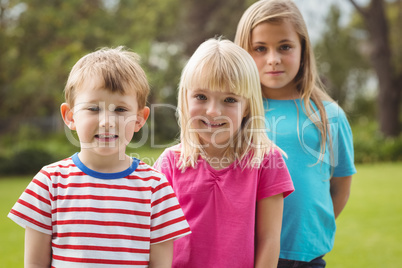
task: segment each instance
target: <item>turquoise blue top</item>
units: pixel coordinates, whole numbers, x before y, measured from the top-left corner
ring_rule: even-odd
[[[265,115],[268,125],[268,135],[288,156],[285,160],[294,183],[295,191],[284,200],[284,209],[281,239],[281,247],[280,258],[302,261],[309,261],[329,252],[333,246],[336,227],[332,201],[330,193],[330,178],[347,176],[355,174],[353,142],[351,129],[344,112],[336,103],[324,102],[331,131],[331,135],[334,158],[331,162],[328,145],[324,158],[317,163],[320,158],[320,133],[312,121],[306,116],[299,100],[280,100],[264,99]]]

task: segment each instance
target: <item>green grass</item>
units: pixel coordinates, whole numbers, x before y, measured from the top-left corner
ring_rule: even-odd
[[[388,267],[402,267],[402,203],[399,198],[402,187],[402,163],[382,163],[380,164],[361,165],[357,166],[358,173],[354,176],[352,186],[352,193],[348,204],[337,221],[338,228],[334,249],[325,257],[328,268],[349,268],[362,267],[367,268]],[[0,212],[2,216],[0,220],[0,258],[2,267],[23,267],[23,254],[24,230],[6,217],[10,209],[31,179],[27,177],[0,178]],[[138,153],[155,160],[161,151],[153,150]]]
[[[357,174],[354,176],[352,184],[352,191],[349,202],[344,210],[337,220],[337,230],[334,249],[325,258],[330,268],[352,268],[361,267],[370,268],[385,267],[389,268],[394,267],[402,267],[402,204],[401,200],[402,178],[402,166],[400,162],[398,163],[377,164],[361,165],[357,166]]]
[[[11,178],[0,178],[0,213],[1,217],[0,222],[0,235],[1,239],[0,248],[0,258],[2,267],[23,267],[23,257],[24,235],[24,229],[19,226],[9,219],[7,218],[7,214],[18,198],[30,181],[30,178],[15,177]]]

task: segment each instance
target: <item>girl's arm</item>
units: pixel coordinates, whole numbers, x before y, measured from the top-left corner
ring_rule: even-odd
[[[156,244],[152,244],[150,247],[150,257],[149,268],[170,268],[172,264],[173,254],[173,240],[169,240],[164,242]]]
[[[51,267],[52,254],[51,243],[51,235],[46,234],[33,229],[26,226],[25,235],[25,241],[24,264],[24,268],[42,268],[46,267],[47,268]]]
[[[257,202],[256,221],[256,245],[255,268],[266,268],[277,267],[280,249],[280,238],[283,210],[283,194],[279,194],[261,200]]]
[[[330,181],[330,191],[333,203],[335,217],[336,219],[344,208],[348,200],[349,199],[351,186],[352,176],[347,176],[345,177],[332,177]]]

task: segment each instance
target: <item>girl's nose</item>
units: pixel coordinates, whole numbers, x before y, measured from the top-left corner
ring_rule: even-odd
[[[279,64],[281,61],[279,53],[275,51],[270,51],[267,55],[267,64],[270,65],[274,66]]]
[[[208,104],[207,110],[206,113],[207,115],[213,117],[220,116],[221,114],[221,110],[218,103],[215,101],[210,101]]]

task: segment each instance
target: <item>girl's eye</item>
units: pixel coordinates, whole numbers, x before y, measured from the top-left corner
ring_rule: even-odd
[[[205,95],[201,94],[197,94],[196,96],[195,94],[195,98],[198,100],[206,100],[207,99]]]
[[[237,101],[237,100],[231,97],[229,97],[225,99],[225,102],[230,103],[236,103]]]
[[[265,52],[266,50],[266,48],[262,46],[258,46],[260,47],[256,47],[254,50],[257,52]]]
[[[96,106],[92,107],[89,107],[88,110],[94,112],[100,111],[100,108]]]
[[[279,48],[282,50],[283,50],[287,51],[291,49],[291,46],[287,45],[283,45]]]

